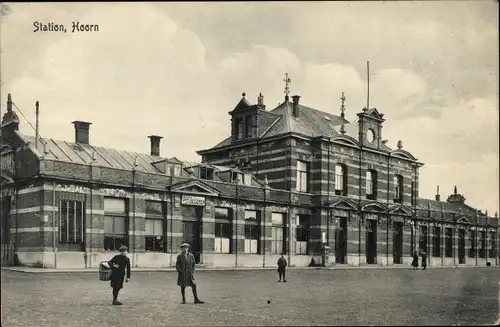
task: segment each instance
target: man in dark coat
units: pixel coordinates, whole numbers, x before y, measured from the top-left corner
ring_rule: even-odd
[[[195,259],[193,255],[189,251],[189,244],[185,243],[181,244],[182,253],[177,256],[176,265],[176,269],[178,273],[178,278],[177,283],[181,288],[182,304],[186,304],[185,291],[186,286],[190,286],[192,289],[195,304],[200,304],[205,303],[199,299],[197,293],[197,286],[195,282],[194,276],[195,266]]]
[[[422,257],[421,262],[422,270],[426,270],[427,264],[427,255],[425,251],[424,250],[421,254],[421,259]]]
[[[126,254],[128,250],[126,246],[121,246],[119,249],[120,254],[113,257],[108,263],[112,270],[110,280],[110,285],[113,291],[113,305],[122,305],[122,303],[117,300],[119,292],[123,287],[123,283],[125,279],[129,283],[131,272],[130,261]],[[126,279],[124,278],[126,274]]]
[[[286,282],[286,272],[287,262],[285,258],[284,257],[283,252],[277,263],[278,267],[278,270],[279,278],[278,282],[282,282],[281,281],[283,277],[283,282]]]
[[[413,255],[413,258],[412,263],[413,269],[418,269],[418,254],[416,250]]]

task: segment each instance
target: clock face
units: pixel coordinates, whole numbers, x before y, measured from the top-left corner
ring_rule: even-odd
[[[368,129],[366,133],[366,137],[368,142],[371,143],[373,143],[374,139],[375,139],[375,135],[373,130],[372,129]]]

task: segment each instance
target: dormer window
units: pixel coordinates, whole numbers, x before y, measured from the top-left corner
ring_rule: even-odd
[[[243,174],[238,172],[233,172],[232,175],[232,180],[231,178],[232,182],[234,182],[243,183],[244,179],[243,178]]]
[[[181,164],[173,163],[166,163],[166,170],[165,174],[168,176],[180,177],[182,175],[181,170],[182,172],[182,166]]]
[[[236,119],[236,139],[239,140],[243,139],[244,137],[244,126],[243,119],[242,117]]]
[[[207,180],[213,180],[214,178],[214,169],[209,167],[200,167],[199,170],[199,178]]]

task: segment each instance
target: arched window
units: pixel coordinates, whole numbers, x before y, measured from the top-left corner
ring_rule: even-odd
[[[403,177],[400,175],[395,175],[393,179],[394,189],[394,202],[397,203],[402,203],[403,201]]]
[[[335,194],[337,195],[346,196],[347,194],[347,170],[345,165],[341,164],[337,164],[335,167]]]
[[[366,198],[369,199],[375,200],[377,197],[377,172],[373,170],[368,170],[366,173]]]

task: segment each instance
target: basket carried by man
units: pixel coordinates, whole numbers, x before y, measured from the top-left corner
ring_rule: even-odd
[[[112,269],[109,265],[108,261],[102,261],[99,266],[99,280],[102,281],[110,281],[111,277]]]

